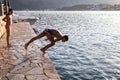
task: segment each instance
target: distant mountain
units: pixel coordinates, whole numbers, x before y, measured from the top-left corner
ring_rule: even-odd
[[[64,0],[9,0],[13,9],[18,10],[27,10],[25,9],[32,10],[41,10],[52,9],[61,8],[67,6],[71,6],[77,4],[79,4],[77,3],[81,1],[77,0],[66,0],[68,1]]]
[[[78,10],[120,10],[120,4],[111,5],[109,4],[100,4],[96,5],[92,4],[83,4],[79,5],[75,5],[70,7],[65,7],[57,9],[58,10],[73,10],[71,11]]]

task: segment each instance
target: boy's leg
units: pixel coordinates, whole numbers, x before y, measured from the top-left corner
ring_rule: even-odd
[[[31,40],[27,42],[24,47],[25,47],[26,51],[28,46],[28,45],[37,39],[38,39],[45,36],[46,33],[43,31],[43,32],[36,36],[31,39],[29,39]]]
[[[51,43],[40,49],[45,55],[45,52],[48,48],[53,46],[54,45],[55,45],[54,39],[52,35],[50,34],[46,34],[47,38],[49,39]]]

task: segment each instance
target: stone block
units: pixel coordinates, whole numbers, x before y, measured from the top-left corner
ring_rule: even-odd
[[[25,77],[28,79],[26,80],[50,80],[44,75],[29,75]]]
[[[33,69],[27,72],[26,74],[29,75],[27,74],[32,75],[42,75],[43,73],[43,68],[33,68]]]
[[[54,69],[53,64],[49,63],[45,63],[44,62],[43,67],[45,70],[47,69],[51,70]]]
[[[45,74],[51,79],[59,79],[59,76],[57,74],[55,70],[44,70]]]
[[[7,77],[9,80],[25,80],[25,76],[22,74],[8,74]]]

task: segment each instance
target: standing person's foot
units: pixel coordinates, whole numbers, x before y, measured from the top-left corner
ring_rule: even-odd
[[[8,49],[9,48],[12,47],[11,44],[7,44]]]

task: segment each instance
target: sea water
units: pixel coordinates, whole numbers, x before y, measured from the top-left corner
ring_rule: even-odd
[[[55,46],[52,47],[47,50],[47,53],[51,59],[57,70],[59,75],[60,75],[61,80],[120,80],[120,12],[118,11],[18,11],[17,14],[30,16],[39,17],[40,19],[36,21],[36,23],[32,25],[35,30],[37,34],[41,32],[46,28],[51,28],[59,30],[63,35],[68,35],[69,37],[69,41],[64,43],[60,42],[57,42]],[[40,39],[43,45],[48,45],[46,44],[50,43],[43,38],[41,39]]]

